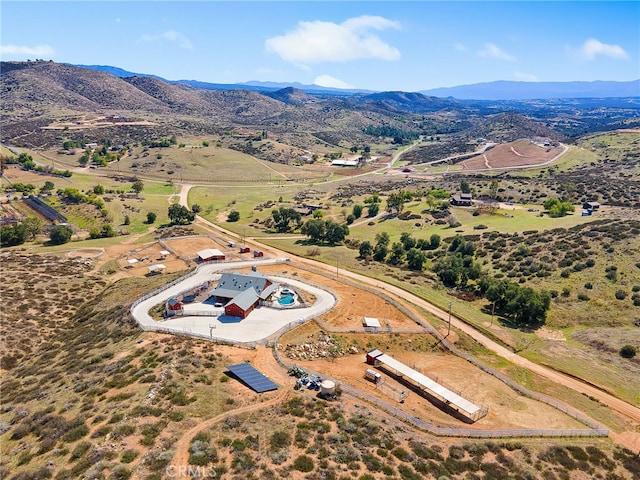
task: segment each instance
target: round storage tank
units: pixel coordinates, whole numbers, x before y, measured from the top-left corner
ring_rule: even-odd
[[[320,393],[323,395],[331,395],[335,393],[335,382],[334,382],[330,380],[323,380],[325,381],[321,382],[321,386]]]

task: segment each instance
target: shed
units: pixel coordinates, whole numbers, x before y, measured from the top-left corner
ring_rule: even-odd
[[[170,252],[166,250],[161,250],[159,253],[163,258],[168,256],[169,254],[170,256]]]
[[[371,317],[363,317],[363,326],[366,327],[376,328],[380,328],[381,326],[379,319]]]
[[[205,249],[197,252],[197,256],[201,262],[219,260],[225,260],[225,254],[217,249]]]
[[[166,268],[167,267],[163,264],[156,264],[148,267],[149,273],[154,274],[158,274],[163,272]]]
[[[167,306],[168,310],[176,311],[177,310],[181,310],[182,308],[182,303],[175,297],[171,297],[167,302]]]
[[[254,250],[253,255],[255,257],[263,257],[264,255],[264,253],[263,252],[258,250]]]
[[[599,209],[601,205],[600,204],[599,202],[586,202],[583,204],[583,208],[587,210],[595,210]]]
[[[376,365],[377,363],[377,357],[378,357],[384,353],[377,349],[375,349],[368,352],[367,351],[366,358],[366,362],[371,365]]]
[[[240,253],[248,253],[250,252],[250,248],[247,246],[241,246],[240,249]]]

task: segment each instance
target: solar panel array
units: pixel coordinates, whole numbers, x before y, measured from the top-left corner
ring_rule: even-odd
[[[258,393],[279,389],[278,386],[262,373],[246,362],[235,365],[228,366],[227,368],[243,382]]]

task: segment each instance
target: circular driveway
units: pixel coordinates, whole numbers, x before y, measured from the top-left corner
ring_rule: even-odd
[[[336,303],[336,298],[329,292],[294,279],[268,276],[275,282],[288,285],[308,292],[315,296],[316,302],[309,307],[284,309],[260,306],[255,309],[244,319],[224,316],[220,317],[198,315],[198,304],[190,305],[184,314],[189,315],[189,311],[194,315],[157,321],[148,314],[149,310],[159,304],[163,304],[170,298],[204,283],[219,278],[218,272],[255,266],[282,263],[289,259],[276,258],[257,261],[236,262],[209,264],[198,267],[196,273],[174,285],[134,305],[131,309],[131,314],[142,329],[151,330],[209,338],[215,340],[238,342],[255,342],[270,336],[279,330],[290,325],[298,324],[329,311]],[[221,308],[213,308],[208,305],[202,305],[202,313],[213,311],[223,312]]]

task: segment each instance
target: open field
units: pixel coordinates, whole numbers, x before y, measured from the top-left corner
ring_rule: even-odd
[[[463,170],[484,170],[499,169],[507,167],[517,167],[543,164],[549,161],[562,152],[562,147],[546,147],[532,142],[528,140],[520,140],[510,143],[498,145],[488,150],[484,153],[480,155],[458,163],[455,165]]]

